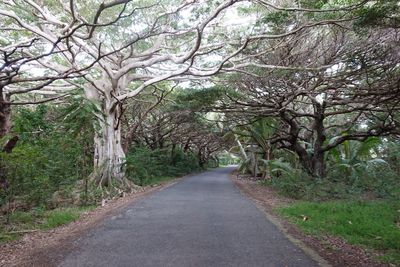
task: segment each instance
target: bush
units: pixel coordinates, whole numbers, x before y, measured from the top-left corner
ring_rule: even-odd
[[[53,193],[60,190],[71,192],[70,188],[74,187],[75,183],[90,172],[91,164],[83,164],[91,160],[91,156],[88,156],[83,149],[89,137],[84,135],[77,136],[66,130],[63,124],[49,116],[54,116],[54,112],[48,111],[46,107],[40,105],[34,110],[23,108],[16,110],[14,119],[15,125],[14,129],[15,133],[21,137],[19,141],[11,154],[0,153],[0,157],[1,165],[7,179],[9,185],[7,191],[0,189],[0,206],[5,204],[8,200],[18,199],[25,203],[25,210],[37,206],[50,206]]]
[[[170,149],[158,149],[154,150],[144,147],[137,147],[128,153],[126,159],[126,172],[128,177],[135,183],[141,186],[156,183],[160,180],[172,177],[175,177],[187,174],[201,169],[198,163],[197,157],[191,153],[185,154],[182,150],[177,148],[172,153]]]
[[[300,169],[291,168],[287,163],[283,163],[280,159],[274,162],[280,162],[278,167],[276,166],[271,168],[271,179],[263,181],[267,184],[275,188],[282,194],[296,199],[313,200],[348,199],[354,199],[367,197],[391,199],[396,200],[400,200],[400,179],[398,174],[387,165],[378,164],[370,166],[367,168],[361,168],[357,171],[349,173],[344,169],[337,166],[332,166],[328,171],[327,177],[321,178],[312,177]]]

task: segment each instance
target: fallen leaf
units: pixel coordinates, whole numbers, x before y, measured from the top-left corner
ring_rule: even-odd
[[[300,215],[303,219],[303,221],[305,221],[309,219],[306,215]]]

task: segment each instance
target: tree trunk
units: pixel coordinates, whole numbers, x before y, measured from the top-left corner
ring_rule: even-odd
[[[319,153],[315,154],[312,160],[312,173],[314,177],[318,177],[322,178],[326,176],[326,167],[324,159],[324,154],[322,153]]]
[[[190,147],[190,143],[191,139],[189,138],[188,138],[184,146],[184,147],[183,151],[186,155],[187,153],[188,152]]]
[[[312,165],[312,173],[314,177],[320,177],[322,178],[326,176],[326,167],[324,159],[324,153],[322,149],[324,143],[326,139],[326,136],[324,124],[324,120],[325,116],[324,115],[326,103],[324,102],[321,104],[314,100],[314,113],[315,117],[314,121],[313,130],[315,134],[314,149],[311,165]]]
[[[106,111],[103,112],[103,117],[99,119],[99,129],[96,133],[94,139],[94,145],[95,149],[94,156],[94,172],[91,179],[98,185],[103,186],[123,187],[120,189],[124,189],[131,184],[125,177],[124,165],[125,161],[125,154],[122,147],[121,138],[121,126],[119,122],[120,116],[120,107],[111,107],[112,102],[109,103],[106,103]]]
[[[176,157],[175,155],[176,145],[174,142],[171,147],[170,157],[171,165],[176,166]]]
[[[300,132],[300,128],[294,118],[292,118],[287,114],[285,112],[281,112],[281,116],[284,121],[291,127],[289,131],[291,138],[290,142],[291,144],[290,149],[298,155],[300,163],[303,167],[311,176],[316,177],[326,177],[326,167],[324,159],[324,153],[322,149],[323,144],[326,139],[325,129],[323,123],[324,119],[325,103],[320,104],[314,100],[314,112],[315,118],[312,127],[313,134],[315,139],[313,146],[313,153],[312,155],[307,152],[306,148],[301,145],[298,141],[298,137]]]
[[[1,94],[0,97],[0,138],[4,137],[6,135],[10,132],[11,126],[11,109],[10,105],[3,102],[4,101],[9,101],[9,98],[3,94]]]
[[[270,161],[271,159],[271,150],[269,147],[265,149],[263,153],[263,159],[267,161]],[[269,170],[270,169],[266,166],[265,170],[262,175],[262,179],[264,179],[271,178]]]

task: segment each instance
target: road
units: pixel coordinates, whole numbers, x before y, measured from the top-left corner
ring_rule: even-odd
[[[188,177],[173,185],[148,196],[130,205],[117,215],[106,220],[75,242],[76,249],[65,257],[59,266],[114,266],[149,266],[153,267],[160,266],[279,266],[298,266],[311,267],[319,265],[292,243],[277,229],[255,205],[251,200],[241,194],[230,181],[229,174],[233,168],[221,168]]]

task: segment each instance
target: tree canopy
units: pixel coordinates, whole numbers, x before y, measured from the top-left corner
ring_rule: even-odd
[[[61,120],[63,125],[54,129],[64,129],[94,140],[86,142],[84,155],[92,154],[93,165],[89,181],[101,188],[112,187],[124,190],[134,187],[126,172],[127,154],[139,147],[175,151],[179,147],[184,153],[195,153],[201,168],[209,161],[218,161],[217,155],[221,150],[231,151],[251,164],[252,174],[267,177],[267,167],[277,154],[292,152],[301,169],[313,177],[326,177],[329,157],[350,142],[367,142],[375,137],[381,140],[397,140],[399,124],[399,6],[397,1],[343,0],[316,1],[312,0],[292,1],[237,0],[217,1],[155,1],[121,0],[106,1],[8,0],[0,4],[1,53],[0,82],[0,136],[9,141],[4,147],[4,152],[12,152],[24,128],[12,127],[13,109],[17,118],[26,116],[24,106],[36,113],[35,105],[47,105],[59,118],[43,118],[52,122]]]

